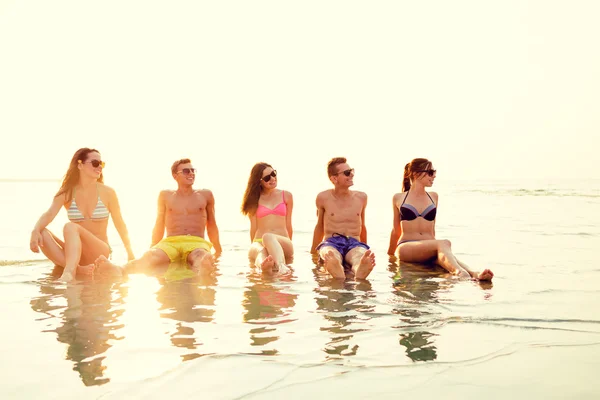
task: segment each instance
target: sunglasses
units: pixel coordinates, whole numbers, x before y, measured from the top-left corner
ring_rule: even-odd
[[[264,182],[269,182],[273,176],[274,179],[277,175],[277,171],[275,170],[274,169],[271,173],[261,178]]]
[[[350,175],[354,173],[354,168],[350,168],[352,169],[345,170],[337,173],[334,175],[338,175],[342,173],[347,177],[352,176]]]
[[[183,173],[185,175],[189,175],[191,173],[196,173],[196,169],[194,168],[184,168],[176,172],[179,173]]]
[[[430,169],[426,170],[416,171],[418,173],[426,173],[431,177],[433,177],[436,173],[437,171],[434,169]]]
[[[105,167],[105,162],[98,160],[92,160],[84,162],[87,163],[89,162],[92,166],[94,168],[98,168],[99,166],[103,168]]]

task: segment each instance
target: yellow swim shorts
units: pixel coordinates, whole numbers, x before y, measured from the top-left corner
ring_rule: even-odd
[[[254,244],[254,242],[262,244],[263,243],[263,239],[261,238],[256,238],[258,239],[254,239],[253,242]]]
[[[163,250],[168,256],[172,264],[173,263],[179,260],[186,262],[189,255],[193,250],[202,249],[210,252],[212,248],[212,244],[201,237],[188,235],[181,235],[179,236],[174,236],[166,237],[154,246],[151,248]]]

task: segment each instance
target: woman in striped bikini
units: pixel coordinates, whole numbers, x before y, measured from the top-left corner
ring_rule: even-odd
[[[49,208],[38,220],[31,234],[30,245],[31,250],[37,253],[41,250],[56,266],[64,267],[60,280],[68,282],[74,279],[76,274],[93,275],[94,261],[101,255],[109,256],[111,252],[107,236],[108,220],[110,215],[127,251],[128,259],[134,258],[126,226],[122,217],[116,193],[113,189],[103,184],[103,169],[105,164],[97,150],[88,148],[80,148],[73,156],[62,183]],[[63,205],[67,211],[70,222],[66,223],[63,229],[64,240],[61,240],[46,228],[54,219]]]
[[[272,166],[263,162],[254,165],[251,171],[240,211],[250,219],[250,237],[252,244],[249,250],[249,260],[266,273],[278,272],[283,273],[287,272],[287,264],[291,263],[294,251],[291,239],[293,231],[291,222],[293,203],[293,198],[290,192],[277,189],[277,173]]]

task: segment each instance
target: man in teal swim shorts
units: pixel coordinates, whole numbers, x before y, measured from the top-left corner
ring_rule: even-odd
[[[370,273],[375,265],[375,258],[367,243],[367,233],[365,223],[365,211],[367,203],[367,193],[348,189],[353,185],[354,169],[348,165],[346,158],[338,157],[330,160],[327,167],[328,176],[335,188],[318,193],[316,200],[318,222],[315,227],[311,252],[314,254],[318,253],[323,262],[326,269],[335,279],[346,279],[346,274],[353,275],[357,279],[365,279]]]

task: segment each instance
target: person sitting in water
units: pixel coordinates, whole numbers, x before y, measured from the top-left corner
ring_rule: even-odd
[[[291,262],[294,250],[292,242],[292,218],[293,198],[290,192],[277,189],[277,173],[272,166],[263,162],[254,165],[250,173],[241,208],[241,212],[250,219],[250,239],[252,243],[249,250],[249,258],[252,263],[267,273],[278,272],[282,273],[287,272],[286,264]]]
[[[391,232],[388,254],[393,256],[396,251],[399,260],[406,262],[424,262],[433,260],[443,268],[452,274],[464,278],[471,278],[483,281],[491,281],[494,275],[488,268],[479,273],[470,270],[467,265],[457,259],[451,249],[451,244],[449,240],[436,240],[435,235],[435,220],[437,212],[438,194],[434,192],[427,192],[426,188],[432,186],[436,175],[436,171],[429,160],[422,158],[417,158],[405,165],[402,192],[393,195],[393,228]]]
[[[129,260],[134,259],[126,225],[122,217],[118,200],[115,190],[104,184],[103,175],[104,163],[98,150],[89,148],[80,148],[73,156],[60,188],[54,197],[49,209],[39,218],[31,233],[30,249],[37,253],[41,250],[45,256],[57,266],[64,268],[59,279],[67,282],[73,280],[76,275],[92,275],[95,261],[99,255],[107,257],[111,254],[111,248],[108,242],[107,232],[109,216],[112,216],[113,223],[123,241]],[[70,222],[66,223],[63,229],[63,241],[46,228],[55,218],[62,206],[65,208]]]
[[[365,279],[375,266],[375,258],[367,243],[367,232],[365,224],[365,211],[367,203],[367,193],[348,189],[353,185],[354,169],[347,164],[346,158],[338,157],[330,159],[327,168],[329,178],[335,188],[318,193],[316,198],[317,216],[317,221],[314,231],[311,253],[316,254],[317,250],[327,271],[336,279],[344,279],[347,273],[358,279]]]
[[[151,247],[141,258],[130,261],[122,267],[113,264],[103,255],[96,259],[97,273],[107,275],[120,275],[124,273],[138,272],[142,270],[151,271],[154,267],[163,266],[180,261],[187,263],[191,270],[199,274],[213,272],[215,265],[215,259],[210,249],[214,248],[216,256],[221,253],[221,248],[218,229],[215,218],[215,201],[212,191],[205,189],[197,190],[192,187],[195,181],[196,170],[192,165],[191,160],[186,158],[174,162],[171,168],[172,175],[178,186],[177,190],[162,190],[158,197],[158,208],[156,221],[152,234],[152,242]],[[204,239],[206,230],[211,243]],[[167,237],[163,238],[166,230]]]

